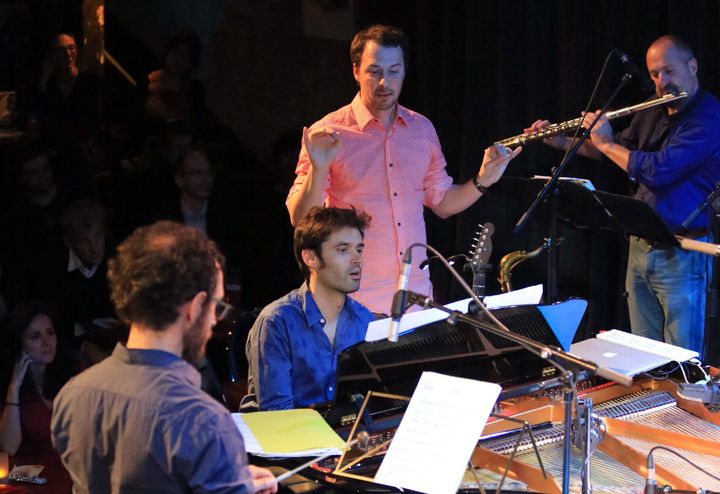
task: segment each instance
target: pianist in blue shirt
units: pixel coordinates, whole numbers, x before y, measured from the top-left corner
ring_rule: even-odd
[[[314,207],[295,229],[294,238],[295,257],[306,280],[302,286],[264,308],[249,333],[246,348],[249,365],[248,394],[243,401],[243,409],[257,407],[261,410],[274,410],[306,407],[331,401],[334,397],[337,361],[341,351],[363,340],[369,323],[373,318],[371,311],[347,295],[359,290],[362,271],[364,234],[369,222],[369,217],[352,209]]]

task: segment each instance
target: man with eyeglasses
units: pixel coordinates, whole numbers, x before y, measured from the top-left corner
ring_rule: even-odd
[[[118,315],[130,328],[127,346],[118,345],[110,357],[79,375],[64,387],[55,400],[51,427],[53,442],[73,480],[75,493],[106,492],[217,492],[266,493],[277,492],[277,483],[270,471],[249,465],[242,438],[228,411],[200,390],[200,375],[189,363],[202,357],[213,326],[227,311],[228,306],[222,302],[224,258],[213,242],[196,229],[171,222],[161,222],[137,230],[119,246],[117,255],[108,263],[111,294]]]
[[[250,394],[243,399],[242,409],[257,407],[261,410],[291,409],[329,402],[334,398],[337,361],[340,352],[364,339],[368,324],[374,318],[369,310],[347,295],[359,290],[363,264],[364,235],[369,222],[369,217],[352,209],[314,207],[296,228],[294,234],[294,248],[295,256],[306,282],[299,288],[264,308],[249,333],[246,348],[249,365],[248,387]]]

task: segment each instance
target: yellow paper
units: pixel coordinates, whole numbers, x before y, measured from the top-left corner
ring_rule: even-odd
[[[287,410],[259,412],[242,414],[243,419],[252,432],[264,451],[278,453],[300,451],[319,448],[344,448],[345,442],[337,435],[316,410],[308,409]]]

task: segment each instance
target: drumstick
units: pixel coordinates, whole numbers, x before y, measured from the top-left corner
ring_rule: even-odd
[[[276,481],[279,483],[285,480],[293,475],[317,462],[321,461],[331,456],[337,455],[333,452],[329,452],[312,459],[301,465],[276,477]],[[367,442],[369,438],[368,432],[364,432],[358,433],[357,438],[349,442],[346,446],[350,447],[354,445],[360,441]]]

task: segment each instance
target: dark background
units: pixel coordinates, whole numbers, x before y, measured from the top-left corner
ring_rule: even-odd
[[[105,47],[135,79],[142,80],[158,65],[164,42],[178,29],[188,27],[197,32],[205,45],[197,77],[206,84],[208,109],[234,143],[229,166],[238,170],[245,183],[236,193],[240,196],[260,182],[272,165],[274,145],[284,136],[300,136],[300,129],[353,99],[356,89],[348,56],[349,41],[356,31],[374,23],[393,23],[408,33],[412,49],[401,103],[427,116],[435,124],[448,162],[448,172],[458,181],[466,181],[478,169],[484,148],[496,140],[518,134],[538,117],[560,122],[579,116],[610,49],[621,48],[643,69],[647,45],[662,34],[677,34],[696,49],[702,86],[718,95],[720,80],[718,33],[720,1],[697,1],[467,1],[235,0],[94,0],[105,9]],[[448,255],[469,250],[476,224],[491,221],[495,224],[489,294],[499,291],[495,278],[499,258],[512,250],[536,248],[548,234],[547,213],[541,210],[522,234],[512,234],[512,227],[534,197],[534,186],[523,179],[536,174],[548,174],[562,155],[542,145],[532,145],[510,164],[505,178],[472,208],[446,221],[427,215],[429,243]],[[616,327],[628,329],[622,289],[624,242],[618,233],[571,229],[561,226],[559,297],[582,297],[590,300],[584,333]],[[262,305],[283,294],[284,284],[262,275],[275,261],[262,250],[264,232],[251,226],[259,222],[279,229],[290,226],[279,195],[260,197],[255,195],[249,208],[237,211],[233,221],[248,225],[255,283],[245,288],[256,293],[252,305]],[[40,21],[76,31],[82,23],[81,1],[29,1],[31,22],[23,27],[3,19],[4,38],[12,38],[6,28],[35,32]],[[614,192],[627,192],[626,177],[612,163],[576,159],[564,175],[590,178],[598,189]],[[105,110],[114,111],[134,91],[111,66],[105,64]],[[517,288],[545,281],[547,256],[542,255],[523,264],[514,271],[513,283]],[[609,96],[623,72],[618,61],[611,60],[595,108]],[[433,269],[437,298],[444,301],[463,296],[443,273]],[[648,96],[633,82],[619,95],[616,108],[640,102]],[[9,57],[5,50],[2,61],[4,69],[23,63],[22,57]],[[618,129],[627,123],[619,119],[614,126]]]

